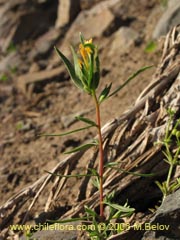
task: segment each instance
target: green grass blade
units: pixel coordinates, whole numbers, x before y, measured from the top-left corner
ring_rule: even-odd
[[[121,85],[114,91],[108,96],[110,97],[114,95],[122,89],[133,79],[138,75],[148,69],[152,68],[154,66],[152,65],[150,66],[146,66],[138,70],[133,74]]]

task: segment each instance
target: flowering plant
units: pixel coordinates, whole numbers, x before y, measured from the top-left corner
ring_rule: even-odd
[[[55,46],[55,49],[66,67],[73,82],[78,88],[87,93],[92,97],[95,104],[96,112],[96,123],[90,119],[79,116],[76,118],[81,121],[82,121],[88,125],[83,128],[78,129],[68,132],[56,135],[50,135],[53,136],[61,136],[84,130],[91,127],[96,127],[98,132],[99,139],[91,142],[87,144],[77,147],[71,150],[64,153],[69,153],[76,152],[89,147],[98,145],[99,147],[100,158],[99,161],[99,173],[97,174],[99,182],[100,202],[100,219],[103,220],[104,218],[104,209],[103,205],[105,204],[103,193],[103,180],[104,162],[103,141],[101,131],[101,126],[100,105],[104,100],[112,96],[124,87],[126,86],[126,84],[139,74],[147,69],[151,67],[151,66],[144,67],[140,69],[132,75],[120,86],[111,93],[110,92],[112,84],[106,85],[104,89],[103,89],[98,97],[96,91],[99,85],[100,79],[100,63],[98,53],[98,49],[96,45],[94,45],[92,39],[86,41],[81,33],[80,36],[80,42],[78,51],[75,51],[73,47],[71,47],[73,58],[74,63],[72,64],[68,58],[58,49]]]

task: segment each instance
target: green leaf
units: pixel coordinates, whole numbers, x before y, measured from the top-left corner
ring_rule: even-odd
[[[102,91],[100,94],[99,99],[99,103],[101,103],[107,98],[111,88],[112,84],[111,82],[108,86],[106,84],[106,86]]]
[[[85,212],[89,214],[91,216],[96,217],[97,216],[96,212],[89,208],[90,207],[85,206]]]
[[[111,162],[107,163],[104,167],[106,167],[109,168],[107,167],[111,168],[118,165],[120,163],[116,162]]]
[[[165,191],[164,187],[159,181],[155,181],[155,183],[159,188],[164,195]]]
[[[110,202],[105,202],[103,203],[115,209],[124,213],[133,212],[136,210],[133,208],[128,207],[119,205],[118,204],[108,203]]]
[[[99,177],[97,177],[91,180],[93,185],[95,186],[93,187],[96,187],[99,191],[100,187],[100,184]]]
[[[71,134],[85,130],[90,128],[94,126],[91,126],[93,125],[89,126],[77,129],[67,132],[60,134],[44,134],[38,135],[39,137],[46,136],[63,136]]]
[[[79,86],[80,85],[82,86],[79,88],[83,89],[83,85],[86,85],[84,81],[83,80],[83,73],[80,66],[77,54],[76,53],[74,50],[74,49],[71,45],[71,50],[73,55],[74,65],[75,73],[77,77],[77,80],[75,80]]]
[[[89,64],[88,79],[88,85],[90,89],[94,89],[93,83],[93,79],[94,67],[94,58],[93,54],[91,54],[89,60]]]
[[[88,118],[86,118],[79,116],[74,117],[78,120],[79,120],[88,124],[92,126],[94,126],[98,127],[98,125],[93,121]]]
[[[90,168],[87,169],[93,174],[91,175],[99,177],[99,175],[96,169]]]
[[[89,148],[93,146],[97,146],[97,142],[93,141],[95,142],[85,144],[78,147],[74,148],[71,150],[64,152],[64,154],[68,154],[76,152],[83,150],[89,149]]]
[[[55,47],[55,49],[58,54],[62,60],[66,67],[71,78],[74,83],[78,88],[83,89],[83,86],[80,80],[76,75],[75,70],[72,64],[71,63],[60,50]]]
[[[146,66],[138,70],[133,74],[121,85],[114,91],[108,96],[110,97],[114,95],[122,89],[133,79],[138,75],[148,69],[152,68],[154,66],[152,65],[150,66]]]
[[[167,112],[170,117],[173,117],[175,115],[176,111],[170,108],[169,109],[168,107]]]
[[[154,51],[155,51],[155,50],[157,46],[158,45],[154,42],[156,41],[150,41],[147,45],[145,49],[145,50],[146,53],[150,53]]]
[[[94,70],[93,79],[92,83],[93,89],[97,89],[98,85],[99,85],[100,75],[100,63],[98,55],[97,48],[95,50],[95,63]]]
[[[113,189],[113,191],[105,196],[105,201],[107,202],[111,202],[112,200],[115,196],[115,191]]]

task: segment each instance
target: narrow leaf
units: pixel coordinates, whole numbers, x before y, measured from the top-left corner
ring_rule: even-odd
[[[104,202],[105,204],[119,211],[121,211],[125,213],[132,212],[136,210],[133,208],[122,206],[120,206],[120,205],[107,202]]]
[[[93,83],[92,85],[94,89],[98,89],[97,88],[99,84],[100,76],[100,63],[98,55],[98,51],[96,47],[95,50],[95,61],[94,72],[93,79]]]
[[[93,89],[93,80],[94,66],[94,57],[92,53],[89,58],[89,62],[88,77],[88,85],[90,89]]]
[[[96,126],[97,128],[97,124],[93,121],[88,118],[80,117],[82,116],[79,116],[75,117],[76,119],[86,123],[92,126]]]
[[[101,103],[107,98],[111,88],[112,84],[111,82],[109,85],[104,88],[100,94],[99,99],[99,103]]]
[[[96,146],[98,144],[95,142],[91,142],[93,143],[88,143],[80,146],[72,149],[72,150],[64,152],[64,154],[68,154],[76,152],[83,150],[85,150],[93,146]]]
[[[146,177],[151,177],[156,175],[153,173],[146,174],[142,174],[137,172],[132,172],[116,167],[112,166],[116,164],[108,164],[106,165],[104,166],[110,168],[111,168],[121,172],[127,173],[135,176]]]
[[[108,167],[107,168],[109,167],[110,168],[118,165],[120,163],[116,162],[111,162],[107,163],[104,167]]]
[[[81,85],[81,89],[83,89],[83,82],[82,84],[81,80],[83,76],[81,68],[79,62],[76,52],[75,52],[73,47],[71,45],[71,50],[73,55],[74,65],[75,73],[78,77],[76,81],[75,79],[76,83],[78,81],[77,85],[78,84]]]
[[[93,174],[91,175],[99,177],[99,175],[96,169],[90,168],[87,169]]]
[[[138,70],[133,74],[121,85],[113,92],[108,96],[110,97],[114,95],[122,89],[133,79],[138,75],[148,69],[152,68],[154,66],[152,65],[150,66],[146,66]]]
[[[80,80],[76,75],[75,70],[72,64],[71,63],[60,50],[55,47],[55,49],[58,54],[64,63],[72,80],[73,82],[78,88],[83,89],[83,88],[82,84]]]
[[[100,189],[100,185],[99,178],[97,177],[91,180],[93,185],[95,186],[93,187],[95,187],[99,190]]]
[[[60,134],[43,134],[39,135],[39,137],[44,136],[63,136],[71,134],[82,131],[88,129],[92,127],[92,126],[93,125],[89,126],[77,129],[67,132]]]
[[[96,176],[98,175],[88,174],[80,174],[68,175],[64,175],[48,172],[50,171],[44,171],[54,176],[62,177],[66,178],[70,178],[75,177],[75,178],[79,177],[83,177],[88,176],[89,177]]]
[[[161,184],[159,181],[155,181],[155,184],[158,186],[162,193],[164,193],[164,189],[162,184],[161,186]]]
[[[89,208],[90,207],[85,206],[85,211],[91,216],[96,217],[97,216],[96,212]]]

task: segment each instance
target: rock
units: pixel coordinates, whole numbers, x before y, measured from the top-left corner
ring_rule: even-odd
[[[57,28],[62,27],[72,22],[78,14],[80,11],[80,0],[75,0],[77,1],[71,0],[59,0],[59,3],[56,24],[55,24]]]
[[[56,41],[60,36],[61,35],[61,31],[58,29],[54,29],[56,28],[52,29],[51,29],[47,32],[39,37],[36,41],[34,47],[30,53],[29,54],[29,58],[35,60],[41,57],[41,58],[47,56],[49,52],[53,50],[53,47]]]
[[[161,17],[156,26],[152,36],[154,39],[158,39],[160,36],[165,35],[166,35],[171,28],[176,25],[180,24],[180,1],[174,0],[173,1],[171,0],[170,3],[164,13]]]
[[[151,226],[159,226],[159,230],[155,230],[155,231],[152,230],[146,231],[143,237],[143,240],[157,239],[160,240],[176,240],[180,239],[180,189],[174,193],[166,197],[164,201],[157,211],[156,214],[150,222]],[[166,227],[167,229],[164,228]]]
[[[103,33],[108,27],[112,22],[114,19],[114,17],[110,10],[111,9],[106,8],[99,11],[84,11],[78,16],[69,32],[68,33],[69,37],[73,32],[73,36],[75,32],[77,33],[81,31],[86,37],[86,38],[95,37],[100,37]],[[91,9],[94,10],[96,9]]]
[[[54,23],[54,17],[56,13],[56,5],[54,0],[48,7],[44,7],[38,6],[36,2],[29,3],[29,0],[15,0],[13,1],[7,1],[1,5],[0,12],[0,50],[5,52],[11,42],[18,44],[27,39],[32,39],[38,36],[49,29]],[[38,20],[38,26],[37,23],[37,18]]]
[[[68,44],[69,45],[75,45],[80,42],[79,41],[79,33],[80,31],[84,35],[85,39],[88,39],[96,37],[101,37],[103,34],[115,20],[115,15],[111,12],[110,8],[114,5],[120,1],[121,0],[107,0],[109,1],[105,1],[101,2],[93,7],[91,9],[82,11],[77,17],[72,24],[66,35],[62,45],[61,46],[61,51],[68,57],[70,53],[69,48],[67,49]]]
[[[110,47],[111,46],[108,54],[109,56],[113,56],[114,54],[121,53],[127,50],[131,44],[135,43],[134,42],[138,37],[138,33],[132,29],[128,27],[122,27],[117,31],[116,31],[112,37],[111,43]]]
[[[81,11],[75,20],[74,20],[65,36],[63,42],[58,45],[57,43],[57,46],[63,53],[66,57],[70,58],[71,56],[70,45],[76,46],[79,42],[79,34],[81,31],[86,40],[87,39],[94,38],[98,38],[102,37],[105,32],[114,24],[116,20],[116,16],[111,12],[111,8],[117,6],[115,5],[121,1],[122,0],[107,0],[101,2],[96,5],[95,5],[90,9]],[[51,62],[55,67],[59,62],[59,58],[58,58],[56,53],[55,52],[53,56],[52,57]]]
[[[152,36],[158,21],[159,21],[160,15],[161,17],[164,12],[164,8],[159,4],[157,7],[153,8],[150,14],[147,19],[146,23],[147,27],[144,29],[145,33],[145,40],[146,42],[150,42],[152,40]]]
[[[41,83],[45,84],[52,80],[58,78],[59,80],[64,72],[64,66],[61,67],[58,67],[51,70],[45,70],[37,72],[29,73],[22,75],[17,78],[17,85],[18,89],[24,93],[25,94],[30,96],[33,91],[34,87],[34,85],[37,85]]]

